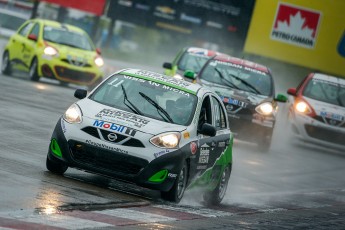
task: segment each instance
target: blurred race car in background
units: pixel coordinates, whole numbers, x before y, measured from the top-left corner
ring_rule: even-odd
[[[4,9],[0,9],[0,37],[10,38],[13,34],[15,34],[18,29],[24,22],[30,18],[30,15],[28,15],[18,12],[16,12],[12,10]]]
[[[311,73],[301,82],[297,88],[289,88],[287,92],[289,95],[289,120],[290,120],[293,133],[304,140],[331,147],[341,149],[345,149],[345,79],[319,73]]]
[[[261,151],[266,151],[270,148],[272,136],[275,124],[278,107],[278,102],[286,102],[287,98],[285,95],[279,94],[275,97],[275,89],[273,77],[269,69],[265,66],[246,60],[226,55],[217,55],[206,62],[197,76],[196,81],[200,84],[209,88],[218,94],[221,98],[226,108],[230,123],[231,131],[235,133],[236,138],[251,142],[257,143]],[[184,77],[194,79],[194,73],[190,71],[186,71]]]
[[[114,74],[98,86],[87,96],[87,90],[76,89],[75,96],[81,100],[72,105],[59,120],[52,135],[46,163],[47,169],[54,173],[63,174],[69,166],[109,176],[138,184],[145,187],[161,191],[162,198],[175,202],[180,201],[187,186],[201,186],[200,195],[204,195],[204,200],[210,204],[219,204],[225,195],[232,166],[232,152],[233,136],[230,131],[225,108],[218,95],[204,87],[149,71],[133,69],[125,69]]]
[[[193,79],[187,78],[184,77],[184,72],[187,70],[193,71],[196,75],[200,71],[202,67],[210,58],[219,53],[215,51],[207,49],[196,47],[185,47],[178,52],[172,63],[167,62],[163,63],[163,68],[165,68],[165,74],[173,77],[179,79],[183,79],[187,81],[193,81]]]
[[[99,50],[95,48],[91,40],[85,31],[77,27],[53,21],[40,19],[27,20],[10,39],[4,49],[2,60],[1,72],[7,75],[11,75],[13,67],[21,70],[28,71],[31,80],[36,81],[43,77],[59,80],[61,84],[73,83],[93,87],[101,82],[103,74],[101,68],[104,64]]]

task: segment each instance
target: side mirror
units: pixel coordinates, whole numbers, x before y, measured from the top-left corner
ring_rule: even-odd
[[[287,97],[286,96],[282,94],[278,94],[276,98],[275,99],[276,101],[281,102],[286,102],[287,101]]]
[[[171,70],[173,67],[171,63],[166,62],[164,63],[163,64],[163,68]]]
[[[74,92],[74,97],[79,98],[77,99],[82,99],[86,97],[87,95],[87,90],[83,89],[76,89],[75,94]]]
[[[96,48],[96,53],[99,55],[101,55],[101,49],[100,48]]]
[[[205,122],[202,126],[200,131],[198,132],[201,134],[209,136],[213,136],[212,137],[216,135],[216,128],[210,124],[206,123]]]
[[[29,40],[37,41],[37,36],[34,34],[29,34],[28,37]]]
[[[189,79],[195,80],[196,78],[195,72],[190,70],[186,70],[184,73],[184,77],[188,78]]]
[[[289,88],[287,91],[288,94],[294,96],[296,96],[297,93],[296,88]]]

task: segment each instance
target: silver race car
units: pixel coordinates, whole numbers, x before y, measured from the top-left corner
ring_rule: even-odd
[[[318,73],[311,73],[301,82],[297,88],[291,88],[286,92],[290,95],[289,102],[289,119],[291,123],[292,130],[296,136],[308,141],[334,148],[345,150],[345,79]]]
[[[174,202],[180,201],[187,187],[202,186],[205,201],[209,204],[219,204],[223,198],[225,194],[232,167],[232,154],[233,136],[230,131],[225,107],[217,94],[199,85],[176,79],[156,73],[137,69],[126,69],[115,73],[105,80],[88,95],[86,90],[79,89],[75,90],[75,97],[81,99],[70,106],[57,123],[50,142],[46,164],[47,169],[56,174],[64,174],[68,167],[72,167],[135,183],[141,186],[153,189],[160,190],[163,199]]]

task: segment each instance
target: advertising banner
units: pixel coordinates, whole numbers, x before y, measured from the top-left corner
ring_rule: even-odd
[[[245,45],[245,52],[252,53],[311,68],[317,71],[340,76],[345,77],[345,1],[341,0],[327,0],[319,1],[307,0],[303,1],[295,0],[287,0],[283,1],[273,0],[257,0],[253,14]]]

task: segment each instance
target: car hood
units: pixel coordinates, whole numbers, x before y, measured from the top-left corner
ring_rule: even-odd
[[[95,51],[87,50],[80,49],[69,46],[56,43],[49,42],[47,43],[57,49],[58,49],[61,60],[62,59],[66,58],[65,59],[69,60],[76,62],[80,62],[87,61],[90,65],[96,55],[96,53]]]
[[[186,129],[186,126],[177,125],[154,119],[129,112],[112,107],[104,105],[89,99],[83,99],[76,103],[80,107],[82,111],[83,117],[86,117],[92,120],[98,120],[121,125],[132,128],[141,132],[149,134],[155,135],[166,132],[172,131],[176,131],[181,132]]]
[[[345,107],[343,107],[320,101],[316,100],[306,97],[304,97],[310,105],[314,110],[317,116],[319,116],[329,118],[335,120],[343,121],[345,118]]]
[[[260,95],[250,92],[236,89],[222,86],[217,84],[207,83],[202,84],[206,86],[209,88],[213,91],[217,93],[223,100],[224,102],[224,98],[228,99],[230,98],[238,100],[255,106],[263,102],[264,101],[271,101],[272,99],[271,97]]]

